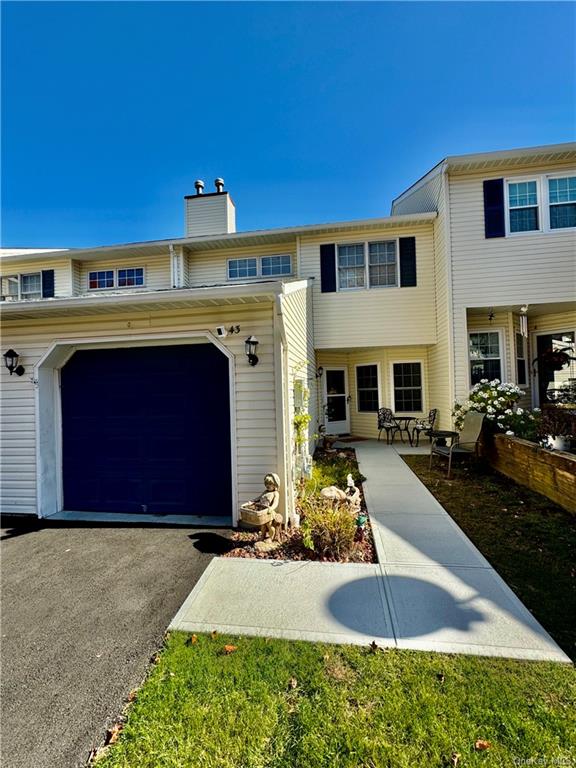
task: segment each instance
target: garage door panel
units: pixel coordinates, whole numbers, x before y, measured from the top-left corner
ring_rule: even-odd
[[[231,477],[228,360],[215,346],[207,344],[109,350],[88,350],[76,352],[61,371],[63,439],[64,508],[90,511],[141,512],[160,514],[196,514],[222,516],[231,514]],[[198,489],[214,489],[209,511],[205,506]]]

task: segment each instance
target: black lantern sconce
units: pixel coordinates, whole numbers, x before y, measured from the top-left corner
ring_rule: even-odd
[[[321,366],[319,366],[316,370],[315,375],[317,379],[320,379],[322,376],[324,372],[324,368]]]
[[[19,376],[22,376],[25,372],[25,368],[21,365],[18,364],[19,360],[19,354],[12,349],[10,349],[5,353],[3,355],[6,367],[11,375],[14,373]]]
[[[260,360],[256,354],[256,349],[259,343],[258,339],[252,335],[245,340],[245,350],[250,366],[256,366]]]

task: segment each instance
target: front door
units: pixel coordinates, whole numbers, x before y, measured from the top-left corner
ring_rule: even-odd
[[[550,403],[573,403],[576,396],[576,351],[575,334],[572,330],[562,332],[537,335],[537,362],[538,402],[540,406]]]
[[[350,432],[349,408],[349,403],[347,381],[347,368],[325,368],[324,401],[324,405],[326,434],[332,435],[339,434],[346,434]]]

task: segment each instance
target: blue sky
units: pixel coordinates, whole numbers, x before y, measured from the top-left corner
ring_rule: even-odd
[[[200,176],[210,188],[215,176],[223,176],[237,206],[237,225],[242,230],[388,215],[391,199],[446,155],[575,140],[575,5],[571,3],[381,3],[3,2],[2,133],[2,245],[9,247],[73,247],[181,236],[183,232],[183,195],[194,193],[193,181]]]

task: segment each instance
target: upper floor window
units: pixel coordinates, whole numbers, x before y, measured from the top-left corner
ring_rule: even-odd
[[[42,298],[42,277],[41,272],[27,274],[11,275],[2,277],[2,297],[13,300],[22,299]]]
[[[143,286],[144,284],[144,268],[127,268],[125,269],[118,269],[117,280],[118,287]]]
[[[144,286],[145,282],[144,267],[131,267],[129,268],[120,268],[116,270],[106,270],[90,271],[88,275],[88,286],[90,290],[94,290]]]
[[[338,245],[338,283],[340,289],[363,288],[365,285],[365,263],[364,244],[342,245]]]
[[[549,203],[550,223],[550,229],[556,229],[572,227],[576,227],[576,176],[558,178],[548,178]]]
[[[395,240],[391,240],[338,246],[338,286],[340,290],[359,288],[391,287],[398,286],[397,249]]]
[[[510,233],[532,231],[540,230],[539,219],[538,186],[535,180],[528,181],[514,182],[508,182],[509,229]]]
[[[267,256],[261,258],[261,264],[262,276],[290,275],[292,271],[291,259],[291,255],[280,255],[278,256]]]
[[[292,274],[292,258],[290,254],[232,259],[228,259],[228,279],[232,280],[262,277],[279,276],[286,276]]]

